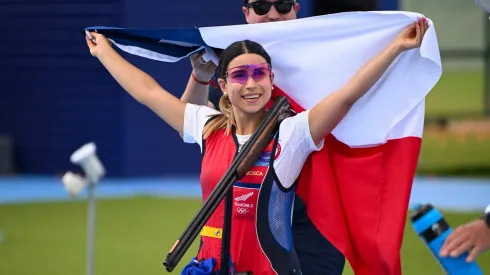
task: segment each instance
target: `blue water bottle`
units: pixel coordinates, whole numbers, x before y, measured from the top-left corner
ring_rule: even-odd
[[[419,235],[430,250],[447,275],[482,275],[483,272],[475,262],[467,263],[466,260],[468,252],[464,253],[457,258],[447,257],[444,258],[440,257],[440,250],[447,236],[452,232],[452,228],[448,224],[440,212],[430,204],[426,204],[422,205],[416,205],[414,208],[414,212],[411,217],[412,226],[417,234]]]

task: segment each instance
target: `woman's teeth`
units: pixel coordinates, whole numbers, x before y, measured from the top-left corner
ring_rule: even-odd
[[[242,96],[246,99],[255,99],[259,97],[261,95],[252,95],[248,96]]]

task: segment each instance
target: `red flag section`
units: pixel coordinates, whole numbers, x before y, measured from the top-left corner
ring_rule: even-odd
[[[296,194],[305,202],[309,218],[321,233],[340,251],[346,256],[356,275],[401,275],[400,254],[410,194],[421,145],[421,137],[407,137],[391,140],[382,145],[366,148],[352,148],[342,143],[331,134],[326,138],[323,150],[310,155],[299,177]],[[297,112],[305,110],[293,101],[279,88],[275,86],[273,97],[282,95],[288,97],[293,110]]]

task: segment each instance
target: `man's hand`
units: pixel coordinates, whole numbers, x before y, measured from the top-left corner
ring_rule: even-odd
[[[479,254],[484,251],[490,249],[490,230],[483,220],[477,220],[461,226],[460,226],[453,231],[447,238],[441,249],[440,254],[443,257],[449,256],[453,257],[457,257],[463,253],[469,251],[469,255],[466,260],[468,262],[474,261]]]
[[[214,74],[216,70],[217,67],[212,61],[204,62],[202,58],[205,52],[203,51],[204,52],[194,54],[190,56],[190,59],[195,77],[200,81],[204,82],[208,82]]]

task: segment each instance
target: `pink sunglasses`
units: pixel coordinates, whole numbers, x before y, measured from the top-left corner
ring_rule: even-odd
[[[271,66],[267,63],[261,63],[259,64],[249,64],[235,67],[228,70],[227,71],[224,77],[231,83],[236,83],[245,84],[250,76],[255,81],[259,81],[266,77],[269,77],[271,74]]]

